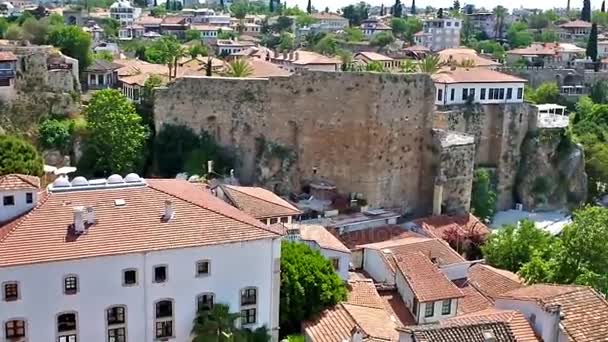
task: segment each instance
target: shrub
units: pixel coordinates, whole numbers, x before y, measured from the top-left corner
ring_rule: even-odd
[[[0,175],[12,173],[28,174],[29,175],[42,176],[43,172],[43,161],[41,156],[32,144],[25,140],[18,137],[5,135],[0,135]]]
[[[72,135],[74,131],[74,122],[70,120],[66,120],[48,119],[41,123],[39,127],[40,143],[43,148],[59,150],[64,153],[69,150],[72,140]]]

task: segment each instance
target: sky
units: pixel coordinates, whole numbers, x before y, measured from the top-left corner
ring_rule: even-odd
[[[461,6],[467,4],[472,4],[478,7],[484,7],[488,9],[493,8],[499,5],[512,9],[521,7],[532,8],[548,9],[556,7],[566,7],[567,0],[476,0],[460,0]],[[327,5],[331,10],[335,10],[353,3],[359,2],[359,0],[312,0],[313,6],[319,9],[325,8]],[[416,8],[423,8],[429,5],[437,8],[442,7],[451,7],[454,0],[416,0]],[[301,8],[306,8],[308,0],[286,0],[289,6],[297,5]],[[383,2],[385,6],[394,4],[394,0],[365,0],[372,5],[381,5]],[[582,7],[583,0],[571,0],[571,7]],[[602,0],[591,0],[592,8],[600,8]],[[411,4],[411,0],[402,0],[403,4],[409,7]]]

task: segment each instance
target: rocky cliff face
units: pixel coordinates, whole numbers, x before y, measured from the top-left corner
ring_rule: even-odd
[[[528,134],[521,147],[521,159],[516,189],[517,196],[526,210],[554,210],[573,207],[583,203],[587,196],[587,176],[585,172],[584,153],[580,146],[572,143],[565,133],[565,129],[541,129]]]

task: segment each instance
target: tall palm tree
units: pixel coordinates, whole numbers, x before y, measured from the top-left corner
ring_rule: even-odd
[[[430,55],[426,57],[418,64],[418,68],[420,72],[431,74],[435,74],[435,73],[439,72],[443,64],[441,61],[439,56],[435,55]]]
[[[189,52],[186,48],[180,45],[172,52],[172,58],[174,67],[173,68],[173,78],[177,78],[177,73],[179,61],[182,58],[188,56]]]
[[[234,77],[245,78],[250,76],[253,74],[253,70],[251,66],[247,60],[243,59],[237,59],[229,63],[228,70],[226,74],[227,76]]]
[[[504,7],[499,5],[495,9],[494,7],[493,14],[495,15],[496,19],[496,29],[495,27],[496,37],[494,38],[502,38],[502,33],[503,33],[505,17],[506,17],[508,10]]]
[[[418,65],[417,67],[416,63],[411,60],[406,60],[405,62],[401,64],[401,71],[404,73],[415,73],[418,69]]]
[[[337,52],[337,54],[341,61],[341,70],[344,71],[348,71],[352,69],[353,56],[351,52],[347,50],[341,50]]]
[[[237,313],[231,313],[228,305],[222,304],[215,304],[211,310],[202,310],[198,312],[193,322],[193,327],[191,332],[194,337],[193,342],[230,342],[234,340],[234,335],[237,331],[236,324],[236,320],[241,316]]]

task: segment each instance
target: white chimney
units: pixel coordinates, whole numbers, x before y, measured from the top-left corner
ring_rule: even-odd
[[[92,206],[88,206],[86,209],[86,223],[90,225],[96,224],[95,223],[95,214],[94,209]]]
[[[163,218],[165,221],[169,221],[174,215],[174,210],[172,204],[173,203],[169,200],[166,200],[165,203]]]
[[[213,167],[213,160],[209,160],[207,163],[207,174],[210,174],[214,172]]]
[[[74,231],[77,234],[81,234],[85,232],[85,225],[84,214],[85,208],[82,206],[77,206],[73,208],[74,223],[73,221]]]
[[[295,53],[295,59],[296,61],[299,60],[299,53],[297,50]]]

